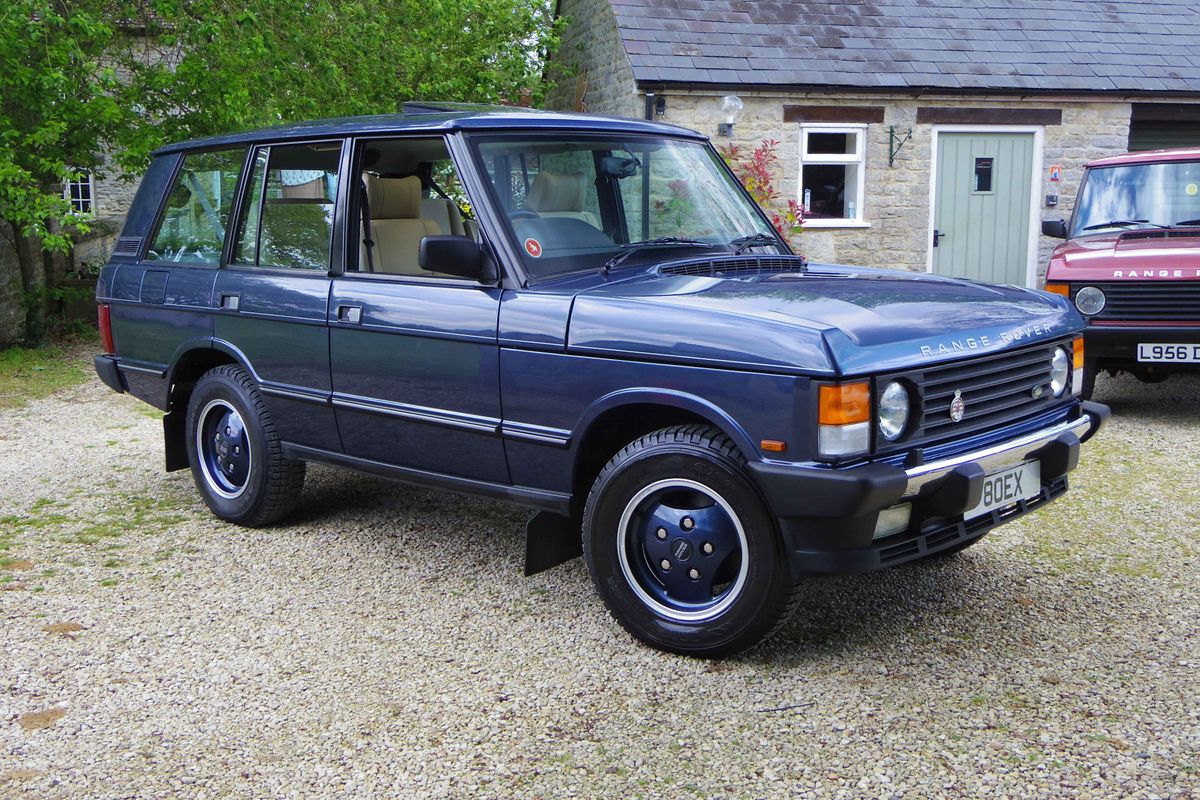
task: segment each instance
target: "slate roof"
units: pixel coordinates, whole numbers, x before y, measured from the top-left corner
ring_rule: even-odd
[[[1200,12],[1195,0],[1156,0],[1152,2],[1090,2],[1086,0],[856,0],[841,2],[754,2],[750,0],[611,0],[636,81],[651,84],[712,84],[736,86],[816,86],[883,89],[999,90],[1200,93]]]

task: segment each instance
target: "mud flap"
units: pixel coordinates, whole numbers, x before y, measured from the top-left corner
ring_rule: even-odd
[[[571,518],[541,510],[528,521],[526,532],[526,547],[524,575],[528,577],[572,560],[582,555],[582,545],[579,525],[573,522]]]
[[[163,418],[165,466],[167,472],[172,472],[189,468],[186,440],[186,413],[179,411],[172,411],[165,414]]]

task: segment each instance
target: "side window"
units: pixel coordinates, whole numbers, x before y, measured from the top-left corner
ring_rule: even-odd
[[[311,144],[263,147],[256,151],[232,260],[240,265],[289,268],[324,271],[328,269],[341,147],[340,143]]]
[[[457,277],[421,269],[419,263],[420,243],[427,236],[460,236],[480,240],[472,207],[443,139],[399,138],[363,141],[357,148],[357,187],[351,182],[357,201],[351,205],[358,208],[357,271],[411,277]]]
[[[185,156],[177,178],[167,198],[165,209],[147,255],[150,260],[215,265],[219,263],[237,183],[247,150],[240,148],[215,151],[190,153]]]

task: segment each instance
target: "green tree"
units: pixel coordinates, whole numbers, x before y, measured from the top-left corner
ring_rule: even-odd
[[[42,309],[48,281],[53,282],[56,265],[61,272],[62,255],[69,247],[71,230],[86,231],[87,220],[75,215],[62,193],[63,181],[80,169],[99,164],[103,143],[126,124],[127,110],[116,101],[117,74],[102,60],[115,34],[106,21],[107,11],[100,2],[69,0],[7,0],[0,14],[0,221],[0,230],[16,258],[0,256],[0,342],[22,334],[36,340],[41,335]]]
[[[87,226],[61,197],[62,182],[74,168],[99,166],[104,153],[128,177],[143,171],[153,149],[168,141],[320,117],[396,112],[404,100],[427,99],[483,102],[541,100],[544,55],[556,44],[558,29],[551,0],[5,0],[0,18],[0,215],[20,258],[20,269],[4,274],[0,256],[0,342],[5,341],[4,310],[13,308],[13,297],[39,299],[48,283],[44,252],[61,253],[69,247],[71,233]],[[35,336],[40,318],[35,301],[28,331]]]
[[[166,141],[313,118],[395,112],[410,99],[483,102],[521,99],[540,100],[544,54],[555,44],[558,27],[548,0],[154,0],[128,9],[125,19],[136,19],[146,35],[128,39],[119,60],[132,76],[124,94],[126,104],[138,106],[157,123],[131,132],[122,149],[123,166],[135,170],[144,167],[149,151]]]

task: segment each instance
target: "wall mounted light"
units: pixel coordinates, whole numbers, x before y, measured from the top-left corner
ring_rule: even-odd
[[[661,117],[665,116],[666,108],[666,98],[662,95],[658,95],[655,100],[655,112],[656,116]]]
[[[741,116],[744,106],[742,99],[735,95],[730,95],[723,98],[720,113],[723,121],[718,124],[717,132],[719,136],[728,137],[733,136],[734,125]]]

